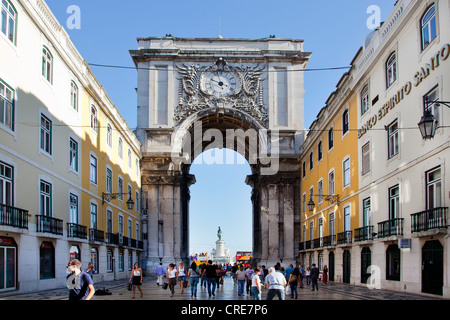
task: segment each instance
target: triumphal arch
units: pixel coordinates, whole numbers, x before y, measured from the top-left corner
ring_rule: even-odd
[[[189,215],[190,187],[195,181],[195,176],[189,173],[194,158],[209,148],[230,148],[242,154],[251,166],[252,173],[244,181],[252,187],[251,197],[253,212],[243,213],[252,215],[253,226],[253,255],[257,263],[272,265],[278,261],[295,264],[300,240],[300,172],[299,153],[305,137],[304,126],[304,81],[303,72],[310,58],[310,53],[303,52],[303,40],[269,38],[259,39],[187,38],[166,37],[138,38],[138,50],[129,50],[138,71],[137,100],[137,125],[136,134],[142,145],[143,158],[141,163],[143,208],[143,227],[147,269],[151,271],[161,262],[166,263],[189,259]]]

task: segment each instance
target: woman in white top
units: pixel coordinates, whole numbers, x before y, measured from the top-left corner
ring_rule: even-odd
[[[253,300],[261,300],[261,281],[259,276],[261,272],[260,268],[258,266],[256,269],[255,267],[254,273],[251,280],[252,285],[251,286],[251,291],[253,298]]]
[[[177,278],[177,271],[175,268],[175,264],[171,264],[173,263],[169,264],[169,268],[167,273],[168,279],[169,288],[171,292],[171,296],[172,298],[175,292],[174,288],[176,284]]]
[[[179,266],[177,269],[177,281],[179,282],[181,290],[181,294],[183,294],[184,288],[184,283],[186,279],[186,276],[185,269],[182,261],[181,263],[180,261]]]
[[[130,280],[133,286],[133,293],[132,297],[134,300],[135,296],[135,290],[137,286],[140,292],[140,297],[144,296],[141,288],[142,280],[142,271],[140,267],[139,269],[139,265],[137,262],[134,264],[134,268],[131,273]]]

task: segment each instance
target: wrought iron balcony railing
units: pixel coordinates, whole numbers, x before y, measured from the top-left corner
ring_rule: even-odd
[[[437,208],[431,209],[416,213],[411,215],[411,228],[413,233],[416,232],[426,231],[434,229],[445,228],[448,226],[447,219],[448,207],[439,207]]]
[[[92,242],[104,242],[105,240],[105,238],[104,231],[95,229],[94,228],[90,228],[89,231],[89,241]]]
[[[398,218],[394,219],[388,220],[381,222],[378,223],[378,238],[381,238],[393,236],[399,236],[403,235],[403,218]]]
[[[354,232],[354,240],[355,242],[364,241],[369,241],[374,239],[373,226],[366,226],[364,227],[355,229]]]
[[[17,208],[3,204],[0,204],[0,225],[18,228],[23,229],[28,229],[28,211],[23,209]]]
[[[337,244],[348,244],[352,243],[352,231],[343,231],[345,232],[338,233],[337,236]]]
[[[87,227],[85,226],[73,223],[67,223],[67,236],[70,238],[88,239],[87,229]]]
[[[49,216],[41,215],[36,215],[37,221],[37,232],[48,233],[54,234],[57,235],[63,235],[63,220],[57,219]]]

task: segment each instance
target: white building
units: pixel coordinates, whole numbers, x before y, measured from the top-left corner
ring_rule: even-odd
[[[433,1],[399,0],[387,20],[375,31],[367,37],[363,47],[353,62],[355,71],[352,86],[358,94],[358,139],[360,158],[359,219],[367,237],[357,242],[358,246],[353,247],[352,282],[358,283],[370,264],[377,267],[373,280],[378,282],[382,288],[434,294],[450,297],[450,242],[448,232],[448,210],[450,199],[450,163],[450,109],[442,104],[430,104],[430,108],[438,122],[438,128],[434,139],[424,141],[417,126],[426,109],[425,99],[445,101],[450,101],[450,8],[448,0]]]

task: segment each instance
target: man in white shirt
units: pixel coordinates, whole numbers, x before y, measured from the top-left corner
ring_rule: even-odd
[[[278,296],[279,300],[284,300],[285,298],[285,288],[287,283],[285,278],[283,274],[281,272],[277,272],[275,268],[271,267],[270,269],[269,267],[269,273],[266,278],[266,285],[267,285],[269,289],[267,295],[266,300],[273,300],[274,296]]]

